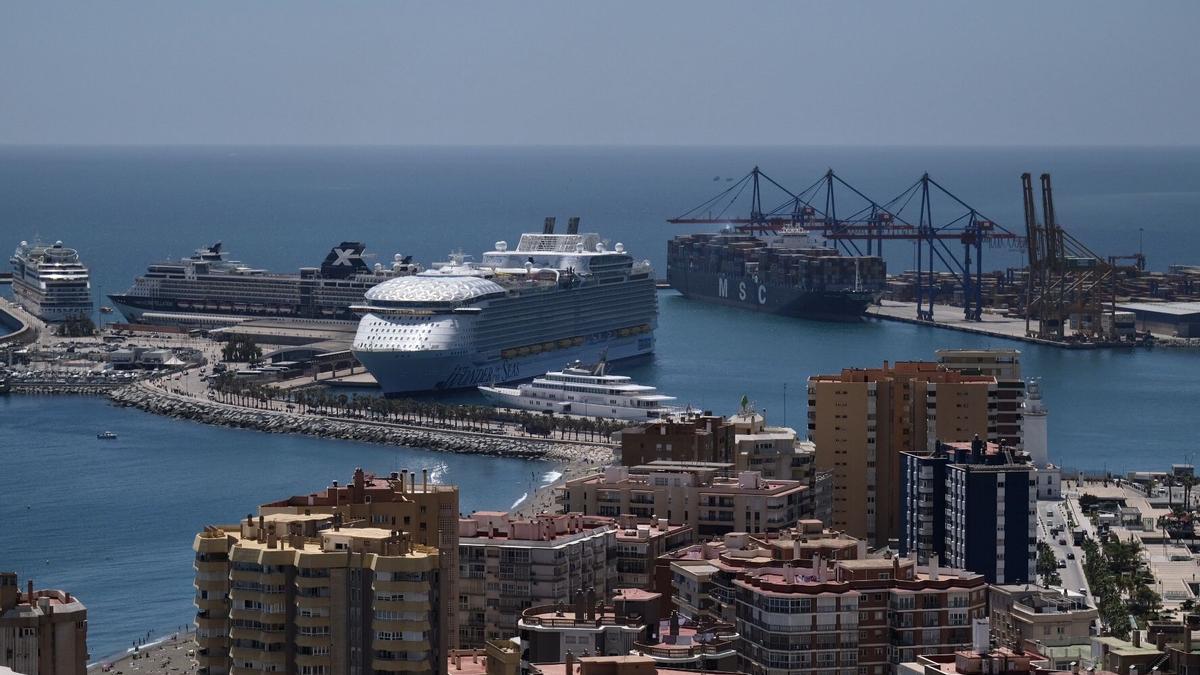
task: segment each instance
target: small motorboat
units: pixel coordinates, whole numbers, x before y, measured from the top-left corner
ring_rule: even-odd
[[[98,439],[106,440],[117,439],[118,437],[116,433],[112,431],[105,431],[97,434]]]

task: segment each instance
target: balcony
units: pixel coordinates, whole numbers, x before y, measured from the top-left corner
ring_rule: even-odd
[[[194,597],[194,604],[200,611],[212,616],[223,616],[228,608],[228,600],[222,596],[204,598],[198,595]]]
[[[417,661],[401,660],[395,660],[375,658],[371,662],[371,667],[377,671],[400,672],[431,672],[432,669],[428,660]]]
[[[229,574],[228,561],[202,561],[196,560],[193,565],[194,570],[198,573],[218,574],[224,578]]]
[[[634,642],[634,649],[652,658],[668,660],[674,663],[704,657],[723,657],[735,653],[736,636],[714,640],[710,642],[687,645],[676,645],[660,643],[654,644]]]
[[[581,628],[605,626],[623,626],[639,630],[644,627],[639,617],[620,617],[616,616],[611,605],[592,619],[576,619],[570,607],[563,606],[559,612],[560,608],[557,604],[531,607],[522,611],[520,620],[524,625],[552,628]]]
[[[307,596],[297,596],[295,600],[297,607],[304,608],[320,608],[329,607],[331,602],[329,597]]]
[[[386,640],[375,638],[372,642],[372,649],[393,652],[420,652],[429,649],[429,642],[422,640],[405,640],[401,639],[393,640]]]
[[[327,587],[330,583],[330,579],[327,577],[312,577],[298,576],[293,580],[297,588],[308,588]]]

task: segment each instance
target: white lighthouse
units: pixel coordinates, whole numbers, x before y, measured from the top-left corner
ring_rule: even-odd
[[[1032,463],[1039,468],[1045,467],[1049,463],[1048,446],[1047,410],[1042,401],[1040,390],[1040,381],[1032,378],[1027,384],[1027,391],[1026,400],[1022,403],[1024,449],[1030,456]]]

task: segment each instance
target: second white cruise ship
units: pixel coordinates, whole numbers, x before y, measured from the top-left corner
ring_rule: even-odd
[[[477,263],[466,263],[461,255],[420,274],[388,280],[366,292],[366,304],[354,308],[363,315],[352,347],[357,358],[375,377],[385,394],[464,388],[533,378],[566,361],[598,362],[603,354],[613,361],[652,353],[657,322],[657,300],[653,271],[648,261],[635,261],[618,242],[611,250],[595,233],[578,233],[578,219],[572,218],[566,234],[553,233],[553,219],[548,219],[542,233],[524,233],[514,251],[501,241]]]
[[[14,298],[29,312],[47,322],[61,322],[91,315],[93,308],[89,270],[81,263],[77,250],[65,247],[60,240],[53,245],[31,244],[23,240],[10,259],[13,270],[12,278]]]

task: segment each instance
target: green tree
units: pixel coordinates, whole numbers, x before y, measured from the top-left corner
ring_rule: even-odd
[[[86,315],[81,314],[67,319],[57,326],[57,335],[65,337],[84,337],[94,335],[96,330],[94,322]]]
[[[222,348],[222,357],[224,361],[256,363],[262,358],[262,351],[252,338],[241,336],[233,336]]]
[[[1061,585],[1061,579],[1058,570],[1058,560],[1052,548],[1045,542],[1039,541],[1037,545],[1038,550],[1036,564],[1036,573],[1042,577],[1042,584],[1045,586],[1056,586]]]

